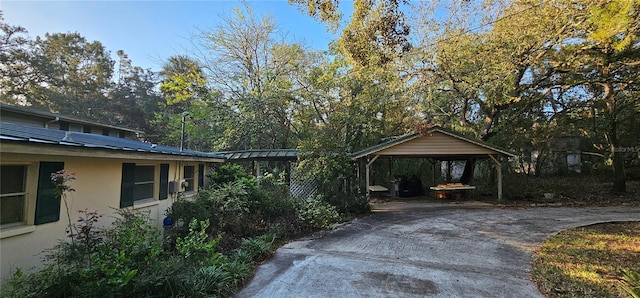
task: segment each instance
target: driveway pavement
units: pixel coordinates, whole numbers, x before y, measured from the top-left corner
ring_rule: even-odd
[[[259,267],[252,281],[236,297],[490,297],[543,297],[529,278],[530,264],[534,249],[550,236],[565,229],[602,222],[640,220],[640,207],[548,208],[531,208],[521,209],[499,208],[481,203],[448,204],[415,201],[391,202],[375,206],[373,215],[352,221],[313,239],[292,242],[278,249],[274,257]]]

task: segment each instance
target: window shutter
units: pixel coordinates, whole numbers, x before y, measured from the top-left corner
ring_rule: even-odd
[[[61,200],[55,196],[55,185],[51,180],[51,174],[64,169],[64,162],[40,162],[39,168],[37,193],[36,200],[36,207],[34,224],[38,225],[58,221],[60,217],[60,206]]]
[[[123,163],[122,177],[121,194],[120,208],[130,207],[133,206],[134,198],[133,200],[134,183],[134,179],[135,163]]]
[[[161,164],[160,167],[160,171],[159,192],[159,200],[164,200],[168,198],[168,193],[169,171],[169,164]]]
[[[204,175],[205,165],[203,164],[199,164],[198,169],[198,188],[203,188],[204,186]]]

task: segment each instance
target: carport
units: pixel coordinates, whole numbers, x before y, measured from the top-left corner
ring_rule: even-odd
[[[515,155],[504,150],[488,144],[484,142],[467,138],[453,132],[444,129],[440,127],[432,127],[422,132],[417,132],[401,136],[391,140],[370,147],[354,153],[353,152],[352,159],[357,161],[365,159],[365,181],[367,197],[370,197],[371,192],[381,188],[370,185],[370,169],[377,159],[381,157],[394,158],[428,158],[441,161],[491,159],[495,167],[497,175],[497,194],[498,200],[502,200],[502,168],[500,160],[504,157],[515,157]],[[360,167],[358,167],[358,178],[360,179]]]

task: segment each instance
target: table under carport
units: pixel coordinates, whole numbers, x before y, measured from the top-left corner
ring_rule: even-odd
[[[497,199],[502,201],[502,171],[501,158],[515,157],[514,154],[481,141],[468,138],[439,127],[433,127],[424,131],[404,135],[359,151],[352,154],[352,159],[356,161],[365,160],[365,181],[367,198],[371,196],[372,191],[382,191],[385,186],[371,185],[370,176],[370,168],[379,157],[400,158],[427,158],[440,161],[467,160],[491,159],[495,167],[497,176]],[[459,190],[468,190],[475,189],[474,185],[454,184],[449,183],[444,185],[432,185],[431,190],[443,192]],[[358,178],[361,179],[360,167],[358,167]]]

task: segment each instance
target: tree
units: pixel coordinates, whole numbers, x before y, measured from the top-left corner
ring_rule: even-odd
[[[640,26],[640,1],[610,0],[608,1],[588,1],[574,5],[569,5],[565,8],[572,13],[576,19],[584,19],[574,30],[574,35],[566,39],[556,58],[555,64],[566,73],[566,80],[571,81],[574,86],[584,86],[596,102],[602,102],[606,107],[604,116],[608,127],[606,138],[609,145],[613,166],[614,179],[613,190],[617,192],[626,192],[626,178],[624,172],[624,153],[620,151],[621,134],[620,127],[633,116],[637,114],[637,98],[639,89],[640,57],[640,37],[638,33]]]
[[[404,11],[400,8],[402,4],[408,4],[407,0],[357,0],[353,2],[354,10],[350,20],[337,42],[341,52],[352,65],[365,66],[372,64],[383,65],[396,59],[409,51],[411,47],[409,40],[410,28],[406,20]],[[289,0],[290,4],[296,5],[308,14],[319,20],[327,23],[329,28],[333,30],[338,29],[342,15],[339,10],[340,0]]]
[[[294,43],[287,43],[279,34],[279,29],[268,14],[258,19],[247,5],[244,10],[236,9],[233,16],[223,16],[223,25],[211,30],[202,30],[199,35],[203,47],[212,55],[203,58],[205,68],[213,87],[222,92],[228,107],[229,118],[233,124],[228,127],[226,149],[289,148],[295,145],[297,139],[292,135],[291,116],[295,103],[296,73],[304,67],[305,51],[301,45]]]
[[[2,12],[0,12],[0,89],[0,100],[4,103],[17,104],[25,101],[24,93],[27,88],[28,82],[35,81],[37,75],[31,66],[31,62],[33,59],[31,51],[32,44],[30,39],[26,36],[27,32],[25,28],[18,26],[12,26],[4,22]]]
[[[162,96],[156,89],[159,79],[157,74],[150,70],[146,70],[134,65],[127,55],[122,50],[118,50],[117,54],[119,58],[117,72],[117,81],[109,91],[108,96],[109,100],[104,103],[109,105],[102,108],[110,111],[110,116],[108,119],[113,125],[121,125],[146,131],[150,131],[150,123],[153,119],[154,113],[159,111]]]
[[[226,109],[220,98],[221,94],[208,86],[208,81],[199,62],[192,58],[182,55],[170,57],[165,63],[161,72],[163,79],[159,87],[165,99],[158,102],[158,109],[153,115],[152,126],[150,130],[149,138],[156,142],[178,146],[181,138],[181,129],[184,111],[190,113],[185,118],[185,147],[192,150],[213,151],[219,149],[229,122],[225,119]]]

